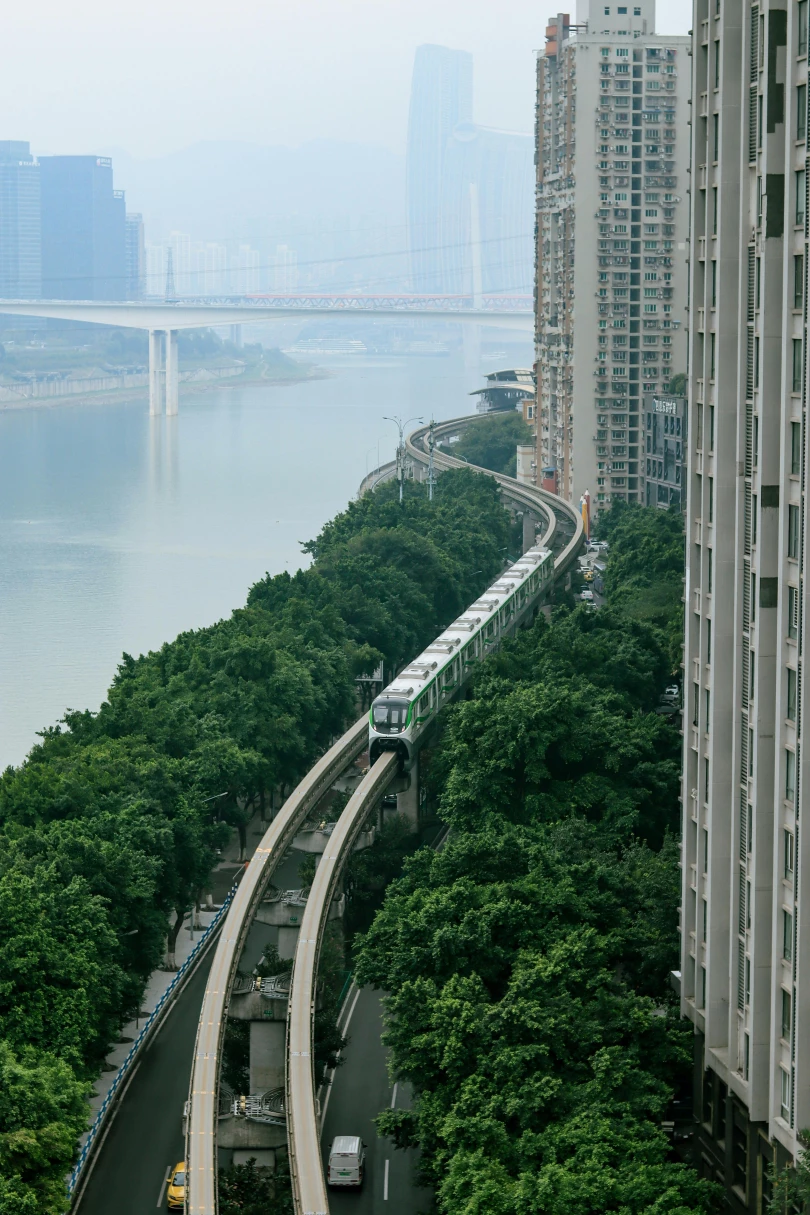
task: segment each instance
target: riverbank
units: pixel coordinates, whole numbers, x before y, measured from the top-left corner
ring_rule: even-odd
[[[26,394],[24,389],[19,391],[5,385],[0,385],[0,413],[21,410],[92,404],[113,405],[142,399],[148,387],[148,373],[136,373],[128,375],[83,381],[55,381],[38,382],[34,387],[61,388],[65,390]],[[185,397],[233,388],[282,388],[329,378],[335,373],[319,367],[307,367],[302,375],[266,376],[252,374],[254,370],[251,366],[244,371],[227,368],[220,377],[210,373],[193,371],[180,373],[180,396]]]

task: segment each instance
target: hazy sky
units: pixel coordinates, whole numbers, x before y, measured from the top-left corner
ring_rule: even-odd
[[[323,137],[382,143],[398,151],[403,147],[414,47],[431,41],[470,51],[474,56],[476,119],[487,124],[528,132],[532,127],[533,49],[542,45],[546,16],[574,5],[522,0],[243,0],[235,5],[194,0],[145,0],[126,4],[97,0],[28,0],[6,5],[3,18],[3,66],[0,79],[1,138],[29,139],[35,152],[98,152],[120,146],[139,157],[164,154],[203,139],[238,139],[267,144],[296,145],[308,139]],[[658,32],[682,35],[691,26],[691,0],[658,0]]]

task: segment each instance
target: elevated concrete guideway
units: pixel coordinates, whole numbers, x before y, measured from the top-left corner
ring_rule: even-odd
[[[405,315],[437,320],[465,322],[532,331],[534,315],[523,297],[488,297],[352,296],[293,296],[251,297],[237,301],[182,300],[162,302],[140,301],[117,302],[113,301],[0,300],[0,313],[149,330],[149,364],[150,414],[176,415],[179,407],[177,334],[178,330],[313,316],[344,316],[401,317]]]

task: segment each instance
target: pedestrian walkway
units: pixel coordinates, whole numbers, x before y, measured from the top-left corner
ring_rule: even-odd
[[[157,969],[150,976],[143,997],[139,1016],[123,1026],[119,1040],[107,1056],[101,1073],[94,1085],[89,1104],[90,1122],[94,1119],[143,1024],[175,977],[176,971]],[[180,968],[212,921],[221,902],[232,885],[243,864],[239,862],[239,845],[238,832],[234,831],[222,854],[222,858],[215,867],[210,881],[212,905],[198,913],[196,919],[192,919],[192,912],[186,916],[175,946],[176,966]],[[252,854],[265,829],[257,812],[247,827],[248,853]]]

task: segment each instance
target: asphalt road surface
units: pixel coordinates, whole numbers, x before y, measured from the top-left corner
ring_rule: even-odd
[[[165,1180],[168,1170],[183,1159],[185,1150],[182,1128],[183,1107],[187,1098],[193,1049],[205,985],[216,947],[212,946],[143,1056],[108,1133],[78,1209],[79,1215],[141,1215],[160,1207],[165,1211]]]
[[[415,1183],[416,1152],[397,1151],[390,1142],[377,1136],[372,1120],[385,1107],[408,1108],[410,1093],[400,1085],[393,1089],[387,1074],[386,1051],[381,1042],[382,1023],[380,995],[370,989],[361,989],[356,999],[346,1033],[349,1039],[342,1065],[337,1069],[328,1099],[322,1134],[322,1146],[326,1168],[330,1143],[336,1135],[359,1135],[367,1145],[366,1183],[360,1192],[331,1189],[329,1193],[330,1215],[418,1215],[430,1209],[430,1193]]]

